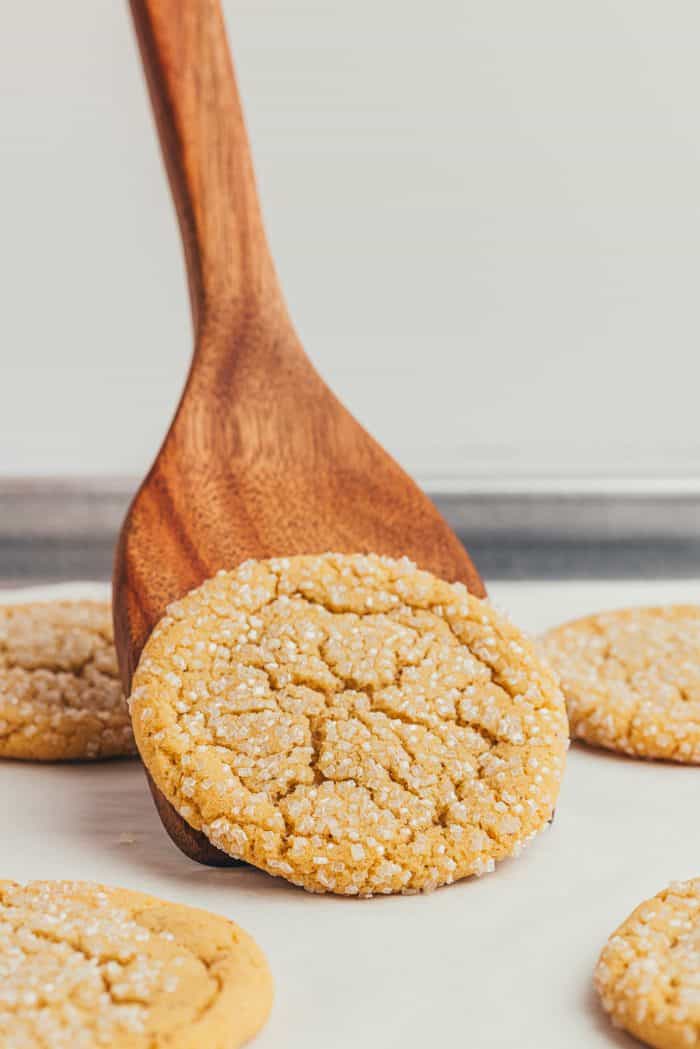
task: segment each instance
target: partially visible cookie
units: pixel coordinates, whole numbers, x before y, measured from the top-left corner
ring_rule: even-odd
[[[111,609],[108,602],[79,600],[9,605],[0,605],[0,757],[47,761],[102,758],[134,754],[135,749],[128,711],[121,689],[113,640]]]
[[[595,985],[604,1006],[615,1024],[658,1049],[691,1049],[700,1045],[700,877],[689,881],[673,883],[670,887],[639,906],[611,937],[602,953],[595,972]]]
[[[313,891],[355,895],[426,890],[492,869],[496,861],[518,852],[550,819],[559,789],[569,737],[563,698],[552,674],[517,628],[485,602],[403,560],[376,556],[327,554],[245,563],[232,572],[222,572],[173,605],[147,642],[134,678],[130,703],[138,746],[154,781],[183,817],[221,850]]]
[[[626,609],[589,616],[550,630],[542,640],[542,651],[558,675],[566,699],[572,735],[595,745],[640,757],[672,760],[689,764],[700,763],[700,606],[663,606]]]
[[[261,950],[245,932],[223,917],[128,890],[112,889],[84,882],[30,882],[27,886],[0,880],[0,1046],[16,1049],[99,1049],[237,1049],[264,1024],[272,1002],[272,980]]]

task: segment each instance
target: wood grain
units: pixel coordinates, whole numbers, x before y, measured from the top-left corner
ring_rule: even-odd
[[[303,351],[287,313],[264,232],[245,127],[218,0],[130,0],[184,245],[195,335],[192,366],[176,415],[152,468],[133,501],[121,531],[114,568],[114,608],[116,641],[126,693],[143,645],[168,603],[216,572],[246,559],[330,551],[406,555],[443,578],[463,581],[474,594],[484,595],[484,587],[467,553],[428,498],[346,410],[322,380]],[[227,862],[202,836],[192,831],[153,787],[167,832],[185,853],[202,862]]]

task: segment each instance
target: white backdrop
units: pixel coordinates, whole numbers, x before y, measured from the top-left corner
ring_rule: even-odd
[[[535,0],[436,0],[431,4],[398,0],[227,0],[226,13],[251,130],[269,232],[294,317],[311,356],[343,399],[391,450],[422,479],[526,476],[678,478],[697,476],[700,461],[698,276],[700,272],[700,7],[691,0]],[[190,327],[178,237],[124,2],[79,0],[56,4],[27,0],[0,6],[0,271],[2,310],[0,388],[0,473],[141,473],[153,455],[179,393],[189,352]]]

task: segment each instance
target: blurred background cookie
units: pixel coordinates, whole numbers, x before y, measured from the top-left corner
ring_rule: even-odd
[[[684,882],[677,882],[637,908],[612,936],[602,952],[595,974],[595,986],[613,1022],[658,1049],[692,1049],[700,1044],[700,877]]]
[[[135,754],[135,748],[126,704],[122,693],[113,641],[111,606],[107,601],[79,600],[56,600],[21,604],[0,605],[0,757],[47,761],[104,758]]]
[[[549,631],[542,639],[542,651],[558,675],[566,699],[572,735],[586,742],[639,757],[665,759],[691,764],[700,763],[700,607],[691,605],[634,608],[602,613],[579,619]]]
[[[265,959],[255,942],[231,921],[208,912],[123,889],[112,889],[84,882],[46,881],[24,885],[0,880],[0,1043],[3,1047],[73,1049],[108,1046],[112,1049],[236,1049],[258,1031],[266,1019],[272,1002],[272,979]]]

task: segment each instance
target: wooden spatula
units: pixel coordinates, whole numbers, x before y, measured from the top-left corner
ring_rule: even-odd
[[[233,567],[244,559],[332,551],[407,555],[423,567],[451,581],[463,581],[474,594],[484,595],[484,586],[467,553],[428,498],[346,410],[318,375],[302,348],[287,313],[264,234],[247,137],[218,0],[130,0],[184,244],[195,333],[195,351],[185,390],[166,439],[124,522],[114,564],[114,609],[116,640],[124,686],[128,694],[133,671],[149,633],[171,602],[223,567]],[[233,863],[186,823],[150,783],[161,818],[174,841],[188,856],[208,864]]]

